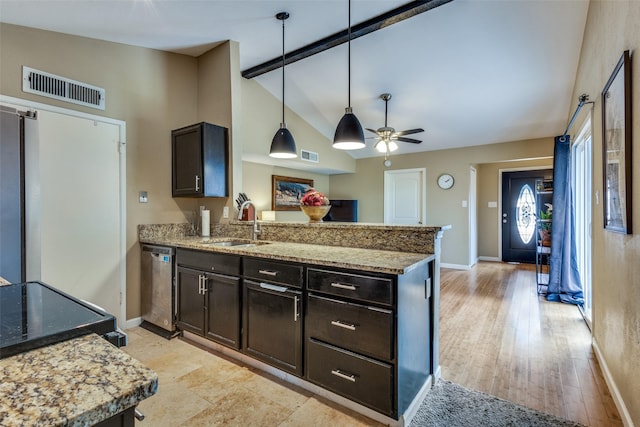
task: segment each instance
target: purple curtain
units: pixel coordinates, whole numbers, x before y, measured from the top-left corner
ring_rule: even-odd
[[[553,184],[553,209],[551,238],[550,271],[549,283],[547,291],[547,300],[582,305],[584,301],[581,281],[577,267],[574,212],[571,182],[571,144],[568,134],[555,137]]]

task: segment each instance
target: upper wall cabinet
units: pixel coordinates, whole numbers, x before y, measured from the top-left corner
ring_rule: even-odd
[[[172,131],[172,197],[228,197],[228,129],[223,127],[203,122]]]

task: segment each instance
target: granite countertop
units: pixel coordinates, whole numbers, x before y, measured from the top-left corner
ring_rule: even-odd
[[[393,274],[404,274],[416,267],[423,261],[433,259],[436,255],[371,249],[365,249],[337,246],[329,246],[286,242],[264,241],[259,240],[255,246],[248,246],[224,247],[209,245],[214,242],[229,240],[244,240],[221,237],[204,238],[196,236],[186,237],[169,237],[159,236],[155,238],[141,239],[141,243],[154,244],[216,252],[258,257],[279,260],[297,262],[321,266],[345,268],[366,271]]]
[[[0,277],[0,286],[3,285],[7,285],[11,283],[9,282],[1,276]]]
[[[82,426],[93,425],[127,409],[156,393],[158,377],[156,373],[97,335],[92,334],[20,354],[0,360],[0,425],[4,427],[21,426]]]

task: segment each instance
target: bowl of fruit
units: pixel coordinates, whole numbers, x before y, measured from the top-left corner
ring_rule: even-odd
[[[321,222],[331,208],[329,199],[323,194],[313,189],[309,189],[302,198],[300,203],[300,207],[303,212],[309,218],[309,222]]]

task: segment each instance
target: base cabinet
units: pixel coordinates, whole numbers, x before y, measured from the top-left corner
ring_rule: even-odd
[[[381,362],[344,349],[320,342],[311,338],[307,343],[307,376],[309,380],[327,389],[376,410],[388,416],[394,416],[393,394],[394,380],[394,370],[393,365]]]
[[[301,312],[302,304],[302,292],[296,289],[292,289],[282,286],[245,280],[244,292],[244,351],[251,356],[292,374],[302,376],[302,333],[303,333]]]
[[[178,303],[177,325],[181,329],[189,331],[235,349],[241,349],[241,277],[229,274],[240,274],[240,258],[235,256],[179,249],[176,255],[177,269],[176,268]],[[221,273],[211,273],[217,270]]]

